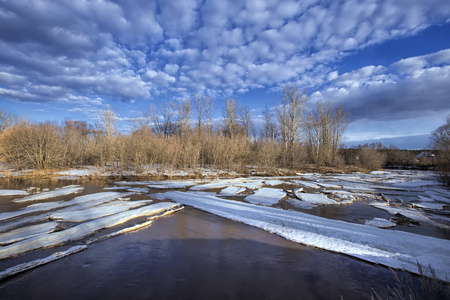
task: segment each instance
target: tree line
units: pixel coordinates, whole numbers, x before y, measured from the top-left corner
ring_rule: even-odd
[[[280,91],[278,104],[271,108],[266,105],[263,115],[262,125],[259,133],[254,123],[254,115],[247,105],[243,105],[232,99],[226,101],[221,122],[217,123],[214,119],[216,105],[210,97],[196,95],[179,103],[167,102],[157,107],[151,106],[134,120],[132,132],[125,134],[118,131],[118,115],[107,106],[99,114],[98,121],[94,126],[81,121],[67,120],[62,124],[47,122],[35,123],[25,120],[18,120],[4,113],[0,113],[0,161],[11,165],[16,168],[34,168],[38,169],[61,168],[68,168],[91,165],[115,172],[135,171],[139,173],[160,170],[184,170],[195,172],[202,168],[244,172],[253,169],[271,171],[281,168],[293,170],[301,170],[308,166],[319,167],[342,167],[348,164],[358,165],[367,169],[376,169],[384,166],[387,157],[368,146],[362,146],[357,153],[350,155],[339,148],[350,118],[341,105],[337,107],[331,102],[319,102],[311,111],[305,109],[308,98],[305,92],[292,85],[283,87]]]

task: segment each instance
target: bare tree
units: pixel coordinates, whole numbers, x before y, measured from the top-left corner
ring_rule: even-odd
[[[175,105],[171,102],[165,102],[160,105],[160,112],[158,113],[153,105],[150,105],[148,114],[152,122],[152,126],[153,130],[157,135],[166,137],[166,138],[172,135],[176,129],[176,125],[174,121],[175,109]]]
[[[263,115],[264,118],[263,123],[263,133],[262,135],[266,141],[267,140],[274,141],[276,132],[276,126],[273,122],[273,114],[270,110],[266,102],[264,113],[263,111]]]
[[[283,159],[286,166],[292,166],[293,156],[293,149],[294,143],[298,141],[300,137],[303,120],[304,106],[307,100],[306,92],[300,92],[299,88],[292,85],[290,86],[285,86],[281,89],[280,94],[281,105],[276,106],[276,114],[280,128],[281,140],[284,147],[284,152]]]
[[[333,164],[337,156],[338,148],[348,124],[347,113],[343,112],[343,107],[339,106],[336,110],[332,102],[318,102],[315,111],[308,116],[305,127],[306,129],[308,145],[310,157],[318,167],[324,164]]]
[[[206,126],[207,131],[210,131],[211,127],[211,122],[214,111],[214,103],[210,97],[204,96],[199,96],[195,94],[194,95],[194,102],[196,109],[198,122],[197,123],[198,133],[200,134],[204,131]]]
[[[189,99],[185,99],[185,101],[179,103],[178,108],[178,123],[180,134],[183,137],[187,135],[189,133],[190,129],[190,124],[192,109],[192,105]]]
[[[247,105],[241,105],[239,108],[239,117],[238,115],[239,122],[243,129],[245,137],[248,138],[250,134],[251,130],[253,126],[252,120],[253,114]]]
[[[239,131],[238,117],[237,114],[239,108],[239,104],[231,98],[226,101],[226,106],[225,106],[223,123],[224,127],[224,132],[225,136],[232,138],[238,135]]]

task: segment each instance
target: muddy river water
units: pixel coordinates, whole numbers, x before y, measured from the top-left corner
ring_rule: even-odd
[[[371,291],[375,290],[383,299],[389,295],[389,287],[395,287],[397,282],[392,271],[387,268],[359,260],[348,256],[298,244],[262,230],[189,207],[185,208],[177,213],[157,219],[151,226],[133,233],[121,235],[94,243],[87,250],[0,281],[0,299],[218,299],[341,299],[370,299]],[[321,216],[355,222],[366,214],[384,216],[388,213],[357,202],[351,206],[319,207],[310,212]],[[19,263],[42,257],[69,246],[64,246],[30,253],[15,259],[0,261],[0,270]],[[19,206],[11,204],[6,197],[0,201],[1,212],[18,210]],[[420,230],[440,238],[448,239],[448,231],[424,228]],[[405,272],[395,271],[402,281],[418,284],[417,277]],[[85,194],[101,191],[105,183],[85,184]],[[68,183],[55,181],[51,183],[34,183],[34,186],[54,188]],[[0,188],[20,188],[23,183],[11,182],[2,184]],[[148,199],[147,195],[139,195],[135,199]],[[56,197],[53,201],[62,200]]]

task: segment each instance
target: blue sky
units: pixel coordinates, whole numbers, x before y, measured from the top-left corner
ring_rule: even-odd
[[[350,112],[351,122],[345,138],[350,142],[378,139],[406,141],[400,147],[415,147],[405,136],[426,135],[443,123],[450,112],[450,5],[445,1],[426,0],[344,1],[194,1],[27,1],[0,1],[0,109],[36,121],[74,119],[95,123],[97,112],[107,104],[120,114],[124,128],[151,104],[190,98],[195,94],[211,96],[216,102],[218,119],[226,99],[231,97],[253,109],[255,124],[259,123],[264,104],[274,105],[280,85],[294,84],[308,91],[310,108],[318,101],[332,101]]]

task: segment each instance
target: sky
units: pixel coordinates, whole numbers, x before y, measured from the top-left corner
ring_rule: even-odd
[[[162,102],[192,99],[194,94],[210,96],[216,102],[216,118],[220,119],[226,99],[231,98],[252,109],[254,124],[260,124],[265,105],[272,107],[277,104],[280,87],[293,84],[309,94],[307,109],[311,109],[319,101],[330,101],[345,108],[351,119],[345,138],[349,144],[380,139],[403,148],[423,148],[428,144],[427,135],[445,122],[450,110],[450,6],[447,1],[438,0],[280,1],[233,1],[219,0],[154,1],[134,0],[112,1],[50,1],[0,0],[0,110],[35,121],[62,121],[70,119],[95,123],[99,111],[108,105],[119,114],[124,130],[152,104],[158,107]]]

